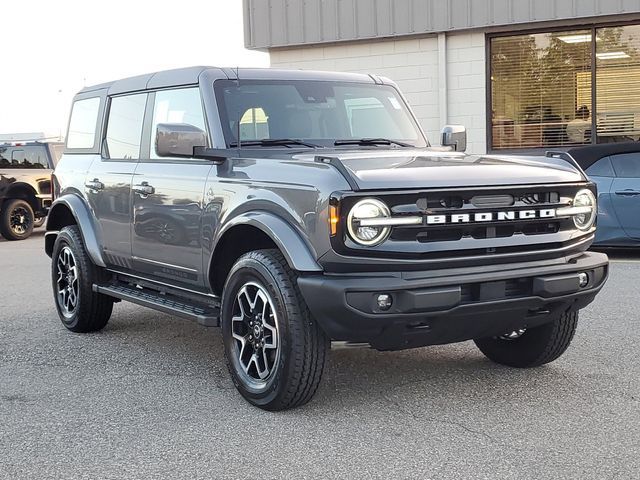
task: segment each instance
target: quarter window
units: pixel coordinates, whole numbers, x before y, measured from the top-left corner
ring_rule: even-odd
[[[610,157],[604,157],[589,167],[586,171],[587,175],[591,176],[610,177],[615,177],[611,163]]]
[[[626,178],[640,178],[640,155],[636,153],[625,154],[613,155],[611,158],[612,163],[617,177]]]
[[[95,137],[96,127],[100,105],[100,97],[91,98],[75,101],[73,105],[72,110],[67,138],[67,148],[72,149],[92,149],[95,145]]]
[[[120,97],[116,97],[111,100],[105,145],[105,156],[117,159],[138,159],[140,155],[140,149],[142,130],[147,94],[138,94],[136,95],[129,95]]]
[[[206,132],[206,128],[200,95],[198,88],[190,88],[186,89],[166,90],[156,92],[155,97],[152,129],[151,148],[150,157],[154,159],[161,158],[156,154],[155,147],[155,140],[158,123],[181,123],[190,124]]]

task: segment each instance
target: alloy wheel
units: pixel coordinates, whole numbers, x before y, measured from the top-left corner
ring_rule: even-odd
[[[57,287],[57,300],[63,314],[67,317],[73,315],[77,306],[79,293],[78,274],[78,269],[75,257],[71,249],[67,245],[59,251],[56,262],[57,274],[58,276],[56,281]]]
[[[498,337],[500,339],[509,341],[510,340],[514,340],[520,338],[526,331],[526,329],[519,329],[502,335]]]
[[[260,389],[265,386],[276,370],[280,355],[280,343],[278,327],[278,320],[274,302],[269,294],[263,286],[255,282],[247,282],[239,290],[234,301],[231,323],[231,331],[233,339],[233,351],[241,371],[239,372],[249,386]]]
[[[28,230],[31,224],[30,214],[26,208],[21,206],[18,206],[12,210],[10,214],[10,228],[15,234],[20,236],[25,234]]]

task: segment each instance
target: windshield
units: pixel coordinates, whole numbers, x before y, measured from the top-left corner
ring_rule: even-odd
[[[340,82],[316,81],[303,81],[241,80],[239,87],[236,81],[220,80],[213,83],[227,146],[236,146],[239,129],[241,142],[247,142],[253,145],[270,146],[276,145],[257,141],[289,139],[302,140],[309,144],[334,147],[335,141],[369,139],[387,139],[397,146],[403,143],[413,146],[423,147],[427,145],[425,140],[402,98],[393,86]],[[368,142],[368,146],[385,145],[384,142]]]

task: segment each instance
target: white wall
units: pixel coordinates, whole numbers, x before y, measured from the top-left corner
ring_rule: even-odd
[[[363,73],[372,73],[388,77],[397,83],[409,102],[432,144],[438,144],[441,125],[438,94],[439,89],[438,48],[437,36],[415,39],[375,41],[272,50],[270,54],[272,67],[343,71]],[[484,36],[481,32],[446,35],[447,81],[448,98],[447,103],[448,123],[463,123],[468,129],[468,153],[486,153],[485,98],[485,59]]]

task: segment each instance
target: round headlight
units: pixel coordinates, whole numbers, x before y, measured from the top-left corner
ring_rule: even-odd
[[[364,199],[355,204],[347,216],[347,229],[352,239],[357,243],[368,246],[374,246],[384,241],[387,237],[390,231],[390,227],[384,226],[366,225],[367,220],[383,219],[390,216],[389,208],[381,201],[374,199]]]
[[[595,221],[597,212],[596,203],[596,199],[593,193],[587,189],[579,190],[574,198],[573,207],[576,208],[584,207],[585,212],[576,214],[573,216],[573,220],[576,227],[581,230],[589,230],[593,225]]]

